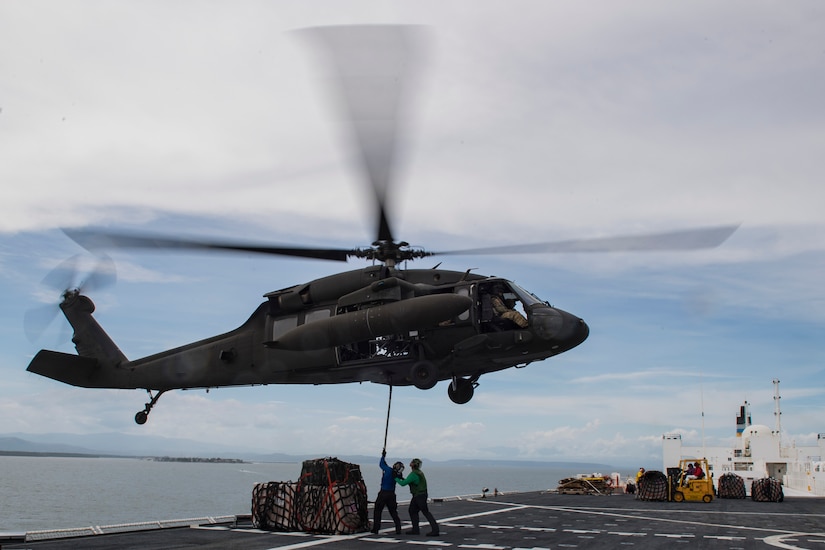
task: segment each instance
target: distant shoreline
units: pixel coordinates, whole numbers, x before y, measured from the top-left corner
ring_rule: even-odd
[[[123,455],[81,453],[59,452],[12,451],[0,450],[0,456],[40,457],[45,458],[112,458],[133,459],[148,460],[160,462],[204,463],[220,463],[243,464],[249,463],[243,459],[224,458],[181,457],[157,456],[145,456]]]
[[[112,458],[154,460],[201,463],[232,463],[243,464],[266,463],[295,463],[300,465],[305,460],[332,456],[348,462],[361,465],[378,463],[378,456],[323,452],[294,455],[279,453],[272,453],[227,451],[222,457],[219,450],[156,448],[137,449],[124,445],[122,451],[118,448],[86,448],[75,445],[35,443],[21,439],[15,434],[8,437],[0,436],[0,456],[76,458]],[[580,460],[529,460],[498,458],[470,458],[437,460],[422,456],[423,461],[431,467],[435,466],[473,468],[500,467],[535,468],[557,468],[568,469],[574,472],[601,472],[624,471],[634,472],[639,468],[634,464],[645,464],[646,460],[630,462],[624,457],[613,464]],[[394,456],[392,460],[408,461],[414,457]]]
[[[145,459],[161,462],[173,462],[196,463],[219,463],[242,464],[248,463],[242,459],[224,458],[179,457],[174,457],[164,456],[162,457],[145,457]]]

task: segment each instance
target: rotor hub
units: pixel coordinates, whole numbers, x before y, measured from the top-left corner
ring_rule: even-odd
[[[380,240],[372,243],[371,248],[366,248],[356,249],[352,252],[352,256],[380,262],[392,267],[399,262],[431,256],[433,254],[420,248],[411,248],[409,243],[403,241],[398,243],[387,240]]]

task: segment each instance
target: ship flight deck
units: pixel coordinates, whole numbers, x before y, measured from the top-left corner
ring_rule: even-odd
[[[224,518],[220,521],[196,521],[189,525],[112,533],[103,528],[91,529],[86,536],[38,539],[38,532],[27,533],[24,540],[7,540],[1,545],[5,550],[88,549],[233,549],[256,550],[273,549],[292,550],[315,548],[326,550],[406,548],[410,550],[423,548],[484,550],[582,548],[672,548],[678,543],[688,548],[737,549],[748,548],[825,549],[825,498],[789,497],[782,502],[755,502],[751,500],[716,499],[709,503],[642,501],[625,494],[607,496],[561,495],[554,492],[505,493],[487,498],[461,497],[434,500],[429,507],[440,524],[440,536],[410,535],[396,535],[387,512],[378,535],[368,532],[349,535],[322,535],[300,532],[273,532],[254,529],[247,516]],[[410,529],[404,502],[398,505],[404,529]]]

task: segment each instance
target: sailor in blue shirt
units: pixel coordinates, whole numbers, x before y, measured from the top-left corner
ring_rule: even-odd
[[[382,510],[386,507],[389,511],[395,525],[396,534],[401,534],[401,522],[397,510],[397,502],[395,490],[396,482],[396,477],[403,478],[404,465],[400,462],[395,462],[392,468],[386,463],[386,451],[382,451],[382,455],[379,464],[382,470],[382,474],[381,487],[374,504],[374,513],[372,533],[378,533],[381,523]]]

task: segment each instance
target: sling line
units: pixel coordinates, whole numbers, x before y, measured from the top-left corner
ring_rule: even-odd
[[[387,417],[386,421],[384,438],[383,451],[386,451],[387,440],[388,430],[390,418],[390,414],[392,395],[392,385],[390,382],[389,387],[389,393],[388,404]]]

